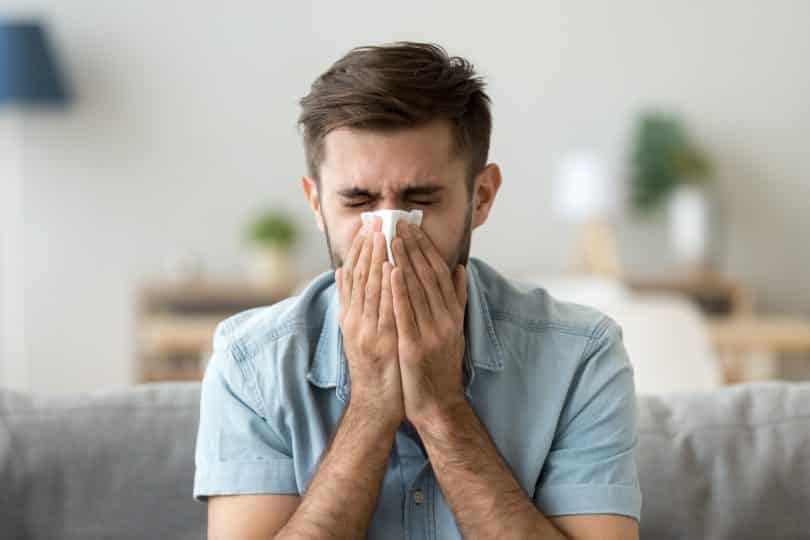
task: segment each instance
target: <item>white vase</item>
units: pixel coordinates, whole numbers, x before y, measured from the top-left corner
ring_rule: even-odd
[[[271,246],[255,246],[250,257],[249,276],[254,285],[275,289],[284,289],[290,287],[294,284],[295,276],[294,260],[291,251],[286,248]]]
[[[668,202],[669,229],[671,242],[676,261],[687,267],[698,268],[705,266],[710,223],[709,208],[706,190],[701,186],[687,183],[677,187]]]

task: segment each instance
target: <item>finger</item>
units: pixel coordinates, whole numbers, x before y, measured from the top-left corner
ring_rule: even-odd
[[[459,300],[454,289],[453,277],[447,264],[440,254],[434,243],[430,239],[419,227],[414,227],[413,232],[423,254],[426,258],[435,272],[443,298],[448,309],[461,308],[463,305]]]
[[[414,225],[406,224],[403,237],[413,266],[426,294],[432,313],[436,319],[440,313],[446,312],[452,309],[452,314],[456,313],[454,304],[446,301],[443,294],[437,273],[423,251],[423,248],[419,240],[419,235],[425,241],[430,242],[424,234]],[[425,250],[430,250],[425,246]]]
[[[350,304],[350,310],[362,311],[364,303],[365,288],[368,277],[370,267],[372,246],[373,248],[372,236],[369,230],[364,228],[363,235],[363,242],[357,262],[353,269],[352,282],[352,288]]]
[[[419,340],[419,333],[414,312],[402,268],[398,266],[391,269],[391,285],[392,291],[393,309],[398,337],[414,341]],[[397,259],[399,262],[399,255]]]
[[[386,259],[383,263],[382,274],[381,293],[379,311],[378,333],[389,331],[396,331],[395,319],[393,303],[391,279],[392,280],[391,274],[393,267]]]
[[[398,237],[392,241],[392,246],[395,251],[395,259],[397,264],[397,268],[401,270],[413,311],[413,316],[420,332],[423,333],[431,323],[432,319],[431,310],[423,288],[415,271],[412,265],[404,243],[402,238]]]
[[[363,311],[363,318],[367,320],[369,325],[378,325],[378,320],[382,274],[382,267],[386,257],[385,239],[383,233],[376,231],[372,233],[371,242],[373,246],[372,250],[370,267],[368,281],[366,285],[364,306]]]
[[[364,236],[366,231],[365,227],[361,227],[355,236],[347,256],[343,263],[342,267],[341,278],[342,282],[341,284],[345,301],[345,308],[349,309],[352,291],[352,282],[353,272],[363,244]]]

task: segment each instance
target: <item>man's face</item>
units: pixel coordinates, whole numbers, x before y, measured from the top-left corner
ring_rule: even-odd
[[[360,217],[361,212],[384,209],[423,210],[421,228],[432,241],[451,271],[459,264],[466,264],[470,249],[472,204],[466,185],[466,162],[453,151],[453,142],[450,124],[444,121],[436,121],[422,126],[389,132],[342,128],[331,131],[324,139],[325,156],[320,169],[321,177],[318,195],[320,214],[333,269],[341,266],[362,223]]]

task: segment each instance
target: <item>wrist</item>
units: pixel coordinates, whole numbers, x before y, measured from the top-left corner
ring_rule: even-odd
[[[394,407],[388,407],[384,405],[380,405],[379,400],[375,403],[374,400],[368,400],[351,395],[347,403],[345,416],[350,417],[358,422],[376,426],[387,431],[393,429],[395,432],[404,417],[401,410]]]
[[[459,396],[449,397],[441,401],[437,401],[424,405],[417,414],[408,417],[411,422],[420,433],[423,431],[431,431],[442,432],[448,429],[453,430],[457,424],[460,417],[471,407],[464,394]]]

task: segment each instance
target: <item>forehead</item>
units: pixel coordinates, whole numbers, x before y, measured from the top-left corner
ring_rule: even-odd
[[[331,131],[324,139],[324,156],[320,169],[322,184],[328,191],[337,191],[352,185],[372,190],[396,190],[415,182],[430,182],[444,185],[456,181],[459,174],[463,175],[464,161],[456,154],[451,125],[448,121],[435,121],[420,126],[384,131],[343,127]]]

